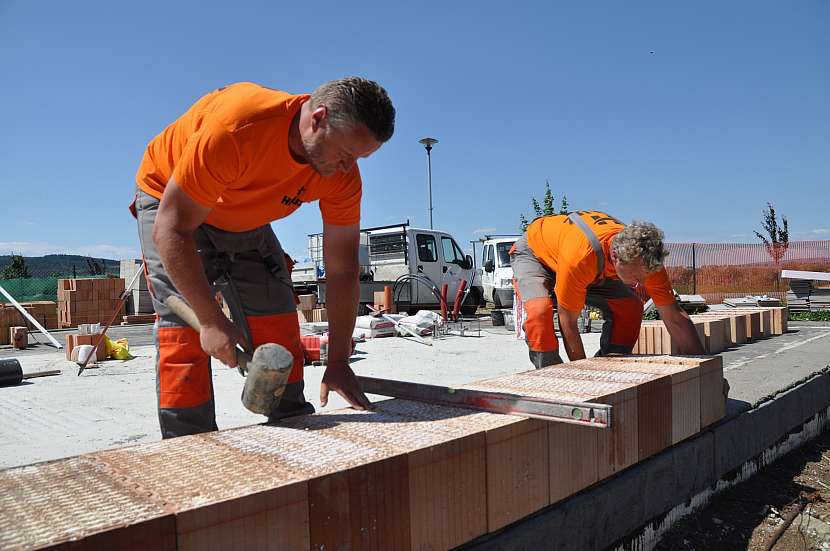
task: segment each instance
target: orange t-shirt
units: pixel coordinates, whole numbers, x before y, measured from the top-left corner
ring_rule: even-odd
[[[533,221],[527,229],[528,245],[536,257],[546,266],[556,274],[555,292],[559,306],[569,310],[578,311],[584,308],[588,286],[597,280],[597,257],[588,239],[579,227],[568,219],[568,215],[553,215],[539,218]],[[579,214],[596,235],[605,255],[603,278],[617,278],[614,266],[610,259],[610,247],[612,238],[624,228],[622,223],[605,213],[597,211],[579,211]],[[665,268],[648,275],[645,281],[645,287],[657,306],[669,305],[675,302],[672,287]]]
[[[330,177],[322,177],[308,164],[300,164],[291,156],[288,145],[289,127],[295,115],[309,96],[290,94],[251,83],[236,83],[208,94],[200,99],[183,115],[149,143],[136,177],[138,187],[159,199],[171,177],[194,201],[211,210],[204,222],[228,231],[247,231],[289,215],[305,203],[318,200],[324,223],[336,225],[359,224],[362,187],[357,164],[347,173],[337,173]]]

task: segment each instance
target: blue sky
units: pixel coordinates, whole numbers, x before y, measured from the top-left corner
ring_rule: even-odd
[[[660,225],[671,241],[752,242],[767,200],[790,219],[791,239],[830,239],[830,3],[825,1],[647,2],[431,2],[222,2],[49,2],[0,0],[0,113],[4,131],[0,132],[0,254],[69,252],[123,259],[139,252],[134,223],[126,209],[133,193],[134,175],[147,142],[205,92],[234,81],[250,80],[293,92],[308,92],[326,80],[354,74],[377,80],[388,89],[398,112],[396,136],[371,158],[360,162],[364,180],[363,225],[374,226],[409,220],[416,226],[428,226],[426,153],[417,140],[428,135],[440,139],[433,151],[434,226],[454,234],[464,248],[483,233],[515,233],[520,212],[530,213],[530,195],[541,196],[547,178],[557,199],[566,194],[572,208],[603,209],[626,221],[643,218]],[[317,205],[308,205],[273,226],[288,252],[304,257],[306,234],[322,229]]]

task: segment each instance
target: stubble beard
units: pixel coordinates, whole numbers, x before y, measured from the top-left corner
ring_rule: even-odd
[[[305,152],[306,159],[310,166],[319,174],[324,177],[332,176],[336,171],[336,167],[327,166],[323,159],[323,137],[319,139],[310,138],[307,140],[303,138],[303,145]]]

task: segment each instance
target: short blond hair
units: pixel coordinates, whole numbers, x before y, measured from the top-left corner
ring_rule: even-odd
[[[619,261],[623,263],[629,263],[638,258],[642,259],[644,266],[648,272],[655,272],[662,268],[665,257],[669,254],[663,243],[664,233],[651,222],[635,221],[629,225],[625,226],[622,231],[612,238],[611,249]]]

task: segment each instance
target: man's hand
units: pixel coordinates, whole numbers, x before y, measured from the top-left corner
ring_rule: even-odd
[[[360,410],[366,410],[373,409],[371,404],[363,392],[358,382],[354,373],[347,362],[328,363],[320,387],[320,402],[322,407],[326,406],[328,402],[328,396],[330,391],[335,391],[349,403],[354,408]]]
[[[697,355],[701,355],[705,354],[705,350],[697,332],[693,324],[688,315],[677,303],[663,306],[657,306],[660,316],[673,340],[676,340],[680,354]]]
[[[574,361],[586,358],[583,343],[578,328],[578,323],[579,311],[573,311],[564,308],[558,305],[559,324],[569,361]]]
[[[202,324],[200,332],[200,342],[201,346],[206,353],[232,368],[237,367],[237,356],[236,343],[244,345],[245,341],[243,334],[226,317],[222,316],[215,322],[206,324]]]

